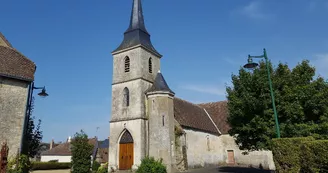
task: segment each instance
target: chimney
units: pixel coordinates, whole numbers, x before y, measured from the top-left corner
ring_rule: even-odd
[[[67,142],[70,143],[71,143],[71,136],[69,136]]]
[[[54,139],[52,139],[52,141],[50,143],[50,148],[48,149],[52,149],[54,146]]]

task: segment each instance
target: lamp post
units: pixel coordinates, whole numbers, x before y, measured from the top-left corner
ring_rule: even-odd
[[[244,65],[244,68],[250,69],[254,68],[258,66],[258,63],[253,62],[253,58],[264,58],[265,60],[267,71],[269,83],[270,91],[272,102],[276,127],[276,132],[277,138],[280,138],[280,131],[278,119],[275,103],[274,93],[273,92],[272,81],[271,81],[269,65],[268,59],[266,51],[266,49],[263,50],[263,55],[259,56],[254,56],[248,55],[248,63]]]
[[[27,134],[29,126],[29,121],[31,113],[31,109],[33,97],[33,91],[36,90],[43,90],[39,93],[38,94],[39,96],[44,97],[48,96],[48,93],[47,95],[46,91],[45,87],[36,87],[34,86],[34,82],[32,82],[29,88],[27,100],[26,112],[24,122],[22,138],[21,145],[21,149],[20,153],[23,154],[28,155],[28,144],[29,146],[27,139]]]

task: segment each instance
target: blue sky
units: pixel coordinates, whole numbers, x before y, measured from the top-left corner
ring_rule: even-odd
[[[328,60],[328,0],[208,0],[204,1],[188,0],[169,0],[163,1],[143,0],[143,8],[147,30],[150,32],[152,41],[157,50],[163,55],[161,70],[172,90],[176,92],[176,96],[196,103],[225,100],[225,86],[229,85],[231,74],[236,73],[241,65],[245,64],[248,54],[260,55],[264,46],[267,50],[269,58],[275,63],[283,62],[293,66],[304,59],[309,59],[312,64],[316,66],[319,74],[326,76]],[[24,1],[12,0],[2,2],[0,13],[0,30],[15,47],[37,64],[37,68],[35,82],[37,86],[45,86],[50,96],[44,99],[36,97],[34,115],[42,120],[42,128],[44,135],[44,141],[62,141],[82,128],[91,136],[97,135],[100,139],[108,138],[111,105],[112,59],[111,53],[122,41],[124,32],[128,26],[131,8],[132,0],[34,0]]]

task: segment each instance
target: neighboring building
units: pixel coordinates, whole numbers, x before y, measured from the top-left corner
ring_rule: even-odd
[[[9,148],[9,157],[15,157],[20,150],[22,138],[24,122],[26,113],[26,108],[28,95],[34,80],[34,74],[36,69],[36,65],[30,60],[14,48],[0,32],[0,141],[1,145],[6,140]]]
[[[102,164],[104,164],[108,163],[108,155],[109,143],[109,139],[107,139],[103,141],[99,141],[98,144],[98,149],[96,159],[96,161]]]
[[[153,46],[150,39],[150,35],[146,29],[142,11],[141,0],[133,0],[133,5],[129,28],[125,31],[123,42],[112,52],[113,60],[112,103],[110,127],[109,162],[109,172],[118,170],[135,169],[140,165],[142,159],[146,156],[151,156],[157,159],[163,159],[163,163],[167,166],[168,173],[173,172],[177,169],[182,170],[192,167],[200,167],[222,163],[237,164],[246,164],[256,166],[261,165],[266,168],[274,169],[271,151],[264,151],[252,152],[248,155],[243,155],[242,152],[235,143],[234,138],[228,135],[229,126],[226,121],[228,116],[227,105],[227,101],[201,104],[194,104],[184,100],[174,97],[175,93],[169,88],[163,76],[160,71],[160,63],[162,56]]]
[[[58,162],[71,162],[72,153],[71,152],[71,146],[72,148],[71,140],[70,136],[66,143],[61,143],[47,151],[41,153],[41,162],[57,161]],[[91,161],[93,161],[95,157],[96,158],[98,146],[98,142],[97,138],[93,138],[91,139],[87,142],[93,146],[93,148],[91,156]]]
[[[30,161],[41,161],[41,155],[42,153],[55,147],[60,144],[55,144],[54,140],[53,139],[50,143],[46,143],[42,142],[40,145],[39,149],[35,157],[30,159],[32,160]]]

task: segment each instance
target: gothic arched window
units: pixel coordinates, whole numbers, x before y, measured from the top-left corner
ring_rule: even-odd
[[[127,55],[124,60],[125,68],[125,72],[129,72],[130,70],[130,59]]]
[[[148,64],[149,62],[149,73],[152,73],[152,58],[150,56],[149,60]]]
[[[128,88],[125,87],[123,91],[123,102],[124,106],[128,107],[129,105],[129,92]]]

